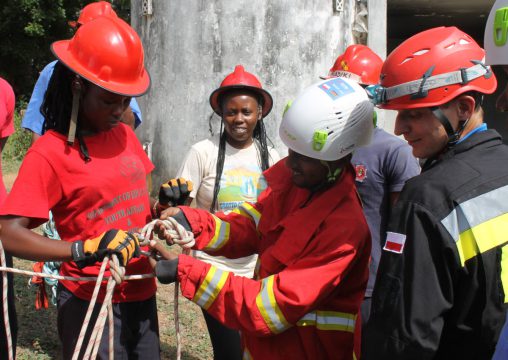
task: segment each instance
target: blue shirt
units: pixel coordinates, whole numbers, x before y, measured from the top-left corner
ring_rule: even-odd
[[[469,137],[475,133],[480,132],[486,131],[487,129],[487,125],[488,124],[484,123],[480,125],[467,134],[457,142],[457,144],[465,140]]]
[[[42,135],[43,131],[44,118],[40,111],[40,108],[44,99],[44,96],[46,91],[56,63],[56,60],[45,66],[45,67],[41,72],[39,77],[34,87],[31,97],[21,124],[23,128],[30,130],[38,135]],[[131,98],[130,106],[135,116],[135,127],[138,127],[142,121],[142,115],[139,106],[134,98]]]
[[[421,173],[417,159],[412,154],[412,148],[403,140],[376,127],[374,130],[371,144],[356,150],[353,154],[351,162],[356,169],[356,186],[362,200],[364,214],[371,232],[372,242],[371,261],[369,265],[369,279],[365,295],[371,298],[377,271],[383,247],[386,240],[386,233],[391,208],[390,201],[390,193],[400,192],[408,179]]]

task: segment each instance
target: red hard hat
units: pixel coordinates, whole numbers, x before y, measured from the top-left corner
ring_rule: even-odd
[[[265,117],[271,111],[273,104],[273,100],[271,95],[267,91],[262,88],[261,84],[255,75],[245,71],[243,65],[237,65],[233,73],[229,74],[222,82],[219,88],[213,91],[209,99],[211,107],[219,116],[221,112],[219,101],[219,97],[225,92],[231,89],[247,89],[258,94],[262,97],[262,116]]]
[[[52,44],[52,51],[58,59],[74,72],[94,84],[111,92],[127,96],[140,96],[148,90],[150,83],[150,77],[144,66],[144,53],[141,41],[136,32],[125,22],[119,18],[102,16],[79,27],[73,38],[69,40],[57,41]]]
[[[86,5],[81,11],[79,17],[77,21],[78,24],[82,25],[101,16],[111,16],[116,18],[117,16],[116,12],[113,10],[112,6],[109,2],[103,1],[95,2]]]
[[[383,63],[383,60],[373,51],[365,45],[357,44],[355,45],[350,45],[343,54],[338,56],[334,64],[325,78],[340,77],[351,78],[361,84],[366,85],[373,85],[378,83]]]
[[[382,68],[380,85],[383,90],[382,102],[379,106],[385,109],[406,109],[438,106],[446,103],[463,93],[470,91],[475,91],[486,94],[490,94],[494,92],[497,86],[497,81],[490,68],[484,65],[485,52],[470,36],[455,27],[437,27],[417,34],[406,40],[400,45],[387,57]]]

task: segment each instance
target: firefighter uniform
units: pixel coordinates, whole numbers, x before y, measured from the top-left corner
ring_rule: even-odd
[[[178,263],[178,276],[184,296],[196,303],[227,326],[241,331],[245,359],[354,359],[359,357],[360,325],[358,314],[368,278],[368,264],[371,244],[369,232],[354,185],[354,169],[347,165],[340,178],[329,188],[313,193],[308,190],[296,187],[291,180],[291,173],[282,160],[264,173],[269,186],[255,204],[245,203],[228,214],[220,213],[212,215],[203,210],[181,207],[195,234],[198,249],[232,258],[258,253],[259,257],[255,279],[239,277],[187,256],[180,255]]]
[[[508,288],[508,151],[497,131],[487,130],[473,134],[446,152],[443,157],[420,175],[408,181],[394,210],[374,289],[372,314],[366,330],[363,354],[365,359],[491,359],[505,317]]]

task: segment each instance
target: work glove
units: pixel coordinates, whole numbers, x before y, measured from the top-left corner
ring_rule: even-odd
[[[158,200],[161,207],[164,208],[180,205],[184,205],[189,196],[193,189],[193,183],[190,181],[183,178],[176,179],[171,179],[165,183],[161,185],[159,193],[159,198]]]
[[[121,230],[113,229],[105,232],[97,237],[83,241],[80,240],[73,243],[71,248],[73,259],[79,268],[83,268],[94,264],[103,260],[106,255],[116,254],[121,265],[125,267],[131,258],[140,256],[139,239],[133,234]]]

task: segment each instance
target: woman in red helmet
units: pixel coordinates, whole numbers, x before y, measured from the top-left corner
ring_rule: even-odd
[[[389,55],[382,68],[381,83],[377,93],[381,108],[398,110],[394,132],[405,137],[417,157],[427,159],[421,174],[407,182],[393,211],[387,233],[373,294],[371,317],[367,325],[362,349],[364,359],[491,359],[505,318],[505,296],[508,292],[506,277],[506,215],[508,211],[508,150],[497,131],[487,129],[483,122],[482,97],[494,92],[498,83],[490,68],[483,63],[485,52],[471,37],[454,27],[439,27],[422,32],[406,40]]]
[[[63,261],[60,273],[71,277],[96,276],[104,254],[117,253],[128,274],[141,274],[151,272],[147,258],[139,258],[139,242],[130,232],[138,231],[151,218],[146,176],[153,168],[131,129],[120,121],[122,113],[129,104],[131,97],[144,94],[149,88],[150,78],[143,65],[144,55],[141,41],[133,29],[122,20],[109,17],[100,17],[81,26],[71,40],[59,41],[52,44],[52,50],[58,59],[46,93],[42,109],[48,131],[29,149],[12,190],[1,211],[2,241],[6,250],[15,256],[38,261],[54,260]],[[113,304],[115,335],[115,358],[159,359],[158,325],[155,298],[156,283],[152,278],[138,281],[123,282],[114,289]],[[60,281],[58,298],[58,329],[63,348],[63,359],[71,359],[95,283]],[[56,225],[63,241],[53,241],[29,230],[48,220],[48,210],[53,212]],[[98,357],[107,359],[108,339],[106,330],[101,341]],[[102,302],[106,290],[104,285],[99,294],[98,302]],[[84,344],[88,343],[89,334],[85,337]]]
[[[213,91],[210,97],[210,104],[214,112],[222,118],[219,138],[204,140],[193,145],[178,172],[178,176],[193,181],[194,187],[189,199],[195,199],[197,208],[207,209],[212,212],[232,210],[245,201],[255,201],[257,197],[266,187],[266,182],[261,173],[280,159],[274,148],[269,147],[263,119],[268,115],[272,108],[272,97],[261,85],[258,79],[252,74],[244,70],[243,66],[239,65],[224,79],[219,88]],[[227,328],[203,310],[213,347],[215,360],[241,359],[240,337],[238,331]],[[257,256],[253,256],[231,259],[219,256],[211,256],[198,250],[194,256],[227,271],[231,271],[236,274],[252,278]]]

